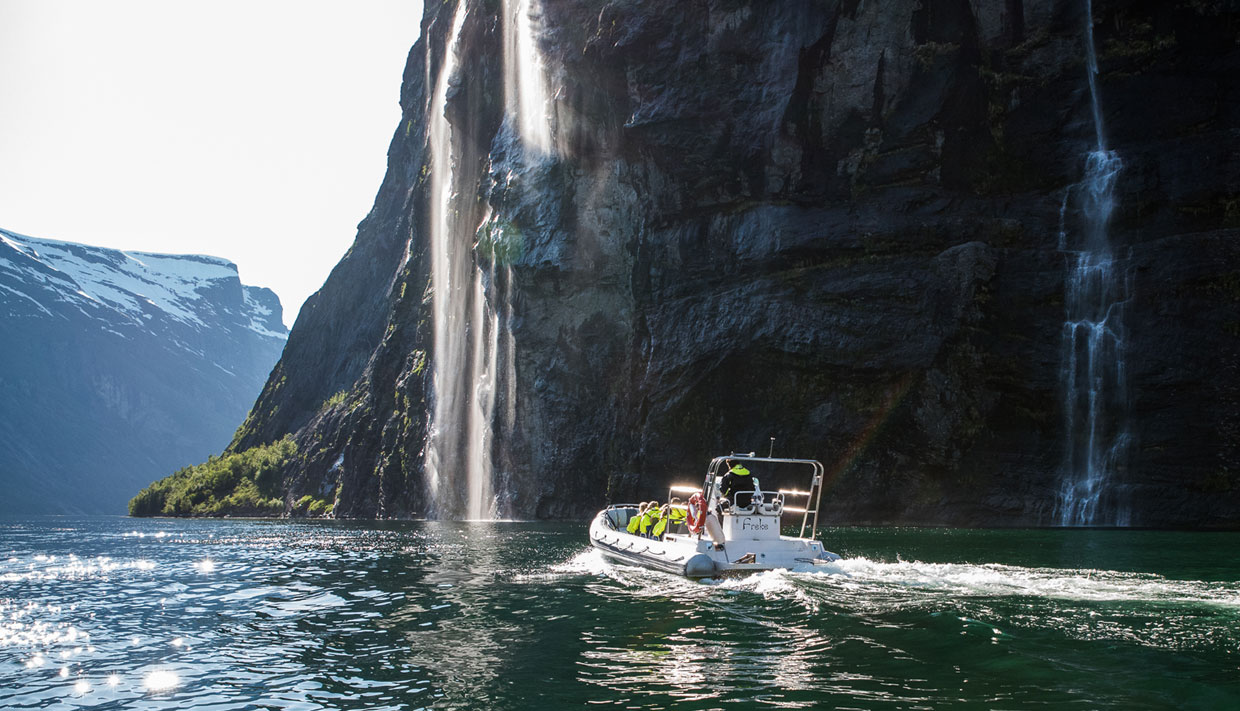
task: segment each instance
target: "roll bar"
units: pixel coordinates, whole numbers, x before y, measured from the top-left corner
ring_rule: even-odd
[[[799,538],[805,538],[807,526],[810,534],[809,540],[815,540],[825,469],[822,463],[816,460],[766,457],[759,457],[752,452],[746,454],[735,454],[714,457],[708,468],[702,490],[709,497],[716,479],[727,470],[722,471],[725,461],[752,462],[808,466],[813,470],[809,491],[787,490],[780,491],[786,495],[802,495],[806,497],[806,507],[802,509],[803,517]],[[796,509],[785,507],[783,511],[796,511]]]

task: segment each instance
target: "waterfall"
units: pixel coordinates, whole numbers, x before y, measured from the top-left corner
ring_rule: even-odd
[[[548,115],[548,97],[545,71],[540,52],[535,42],[536,16],[539,10],[537,0],[503,0],[505,91],[505,106],[508,117],[514,122],[526,152],[541,156],[549,155],[552,150],[552,139]]]
[[[1061,209],[1059,247],[1069,261],[1065,283],[1065,318],[1062,341],[1061,376],[1064,397],[1066,445],[1061,489],[1057,509],[1060,526],[1127,525],[1128,517],[1124,503],[1116,491],[1116,472],[1123,467],[1130,439],[1125,422],[1128,409],[1126,386],[1124,312],[1130,289],[1122,261],[1115,257],[1107,231],[1115,205],[1114,188],[1123,163],[1116,152],[1108,149],[1097,82],[1098,67],[1093,34],[1092,1],[1085,1],[1086,68],[1097,147],[1087,155],[1083,180],[1067,190]]]
[[[495,519],[496,515],[493,492],[491,458],[492,424],[496,391],[495,385],[499,324],[498,314],[487,303],[482,270],[477,270],[474,275],[473,294],[473,354],[470,378],[473,388],[468,417],[467,481],[468,487],[467,520]]]
[[[494,519],[498,512],[492,457],[496,403],[501,394],[505,403],[503,426],[510,431],[515,425],[515,345],[511,332],[514,277],[506,254],[491,240],[484,250],[474,243],[481,229],[489,229],[490,214],[475,224],[463,200],[471,200],[476,186],[472,177],[459,174],[462,160],[460,143],[447,116],[448,94],[459,70],[462,32],[468,12],[467,0],[459,0],[437,75],[432,83],[428,56],[427,87],[434,87],[428,108],[428,141],[430,152],[430,222],[431,284],[434,354],[432,365],[432,410],[424,463],[429,491],[429,515],[442,518]],[[504,0],[502,7],[504,31],[504,96],[507,121],[517,130],[527,165],[553,153],[545,73],[535,41],[537,12],[536,0]]]
[[[474,226],[461,216],[469,212],[456,204],[460,175],[453,129],[446,115],[448,91],[458,69],[461,34],[467,14],[467,0],[460,0],[456,9],[428,111],[428,133],[431,162],[430,191],[430,225],[433,338],[434,343],[432,413],[425,458],[432,516],[475,520],[493,518],[495,509],[490,460],[491,416],[494,405],[495,342],[497,325],[490,314],[494,311],[487,301],[485,277],[473,251]],[[464,494],[451,486],[463,473],[466,483]]]

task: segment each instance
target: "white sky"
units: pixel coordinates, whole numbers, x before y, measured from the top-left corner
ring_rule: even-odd
[[[216,255],[237,263],[243,283],[272,288],[282,299],[285,323],[291,324],[304,299],[317,289],[354,239],[357,223],[368,213],[385,171],[387,146],[400,121],[399,90],[406,57],[419,32],[422,0],[27,0],[0,0],[0,227],[32,236],[126,249]]]

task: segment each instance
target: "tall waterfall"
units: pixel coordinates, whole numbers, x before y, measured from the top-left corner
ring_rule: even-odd
[[[1085,0],[1085,34],[1087,75],[1097,146],[1087,155],[1083,180],[1067,190],[1061,210],[1059,247],[1067,259],[1061,374],[1064,398],[1066,445],[1062,482],[1057,509],[1058,523],[1065,526],[1128,525],[1127,505],[1116,486],[1117,473],[1124,467],[1130,438],[1126,428],[1128,405],[1126,388],[1124,311],[1130,289],[1122,260],[1116,258],[1107,233],[1115,205],[1114,188],[1123,163],[1116,152],[1108,149],[1097,81],[1098,68],[1093,35],[1092,1]]]
[[[433,335],[434,342],[432,414],[425,459],[433,516],[462,517],[472,520],[493,518],[495,509],[490,461],[491,415],[494,406],[495,334],[497,327],[488,304],[482,270],[476,261],[473,246],[474,226],[462,217],[469,212],[457,205],[460,166],[454,132],[446,113],[448,91],[459,66],[461,36],[467,14],[467,0],[459,0],[428,110],[428,128],[431,159],[430,226]],[[452,485],[464,474],[466,484],[464,493]]]
[[[458,1],[437,76],[431,82],[429,56],[427,86],[433,86],[427,120],[431,161],[430,192],[430,223],[432,307],[434,348],[432,410],[425,459],[432,517],[474,520],[494,519],[499,512],[492,458],[497,395],[502,391],[505,405],[503,425],[511,429],[515,424],[515,344],[511,335],[513,278],[510,265],[500,265],[499,249],[476,249],[475,239],[482,227],[471,219],[466,199],[472,200],[476,188],[475,177],[461,174],[461,147],[447,114],[448,95],[460,65],[461,37],[468,11],[468,0]],[[505,117],[517,130],[527,160],[552,154],[544,67],[535,42],[535,0],[503,0]]]

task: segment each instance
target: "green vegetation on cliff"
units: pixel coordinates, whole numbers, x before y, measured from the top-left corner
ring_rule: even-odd
[[[290,436],[273,443],[218,457],[212,456],[204,463],[187,467],[146,487],[129,502],[129,515],[134,516],[173,516],[278,515],[284,511],[280,477],[284,467],[297,454],[297,447]]]

